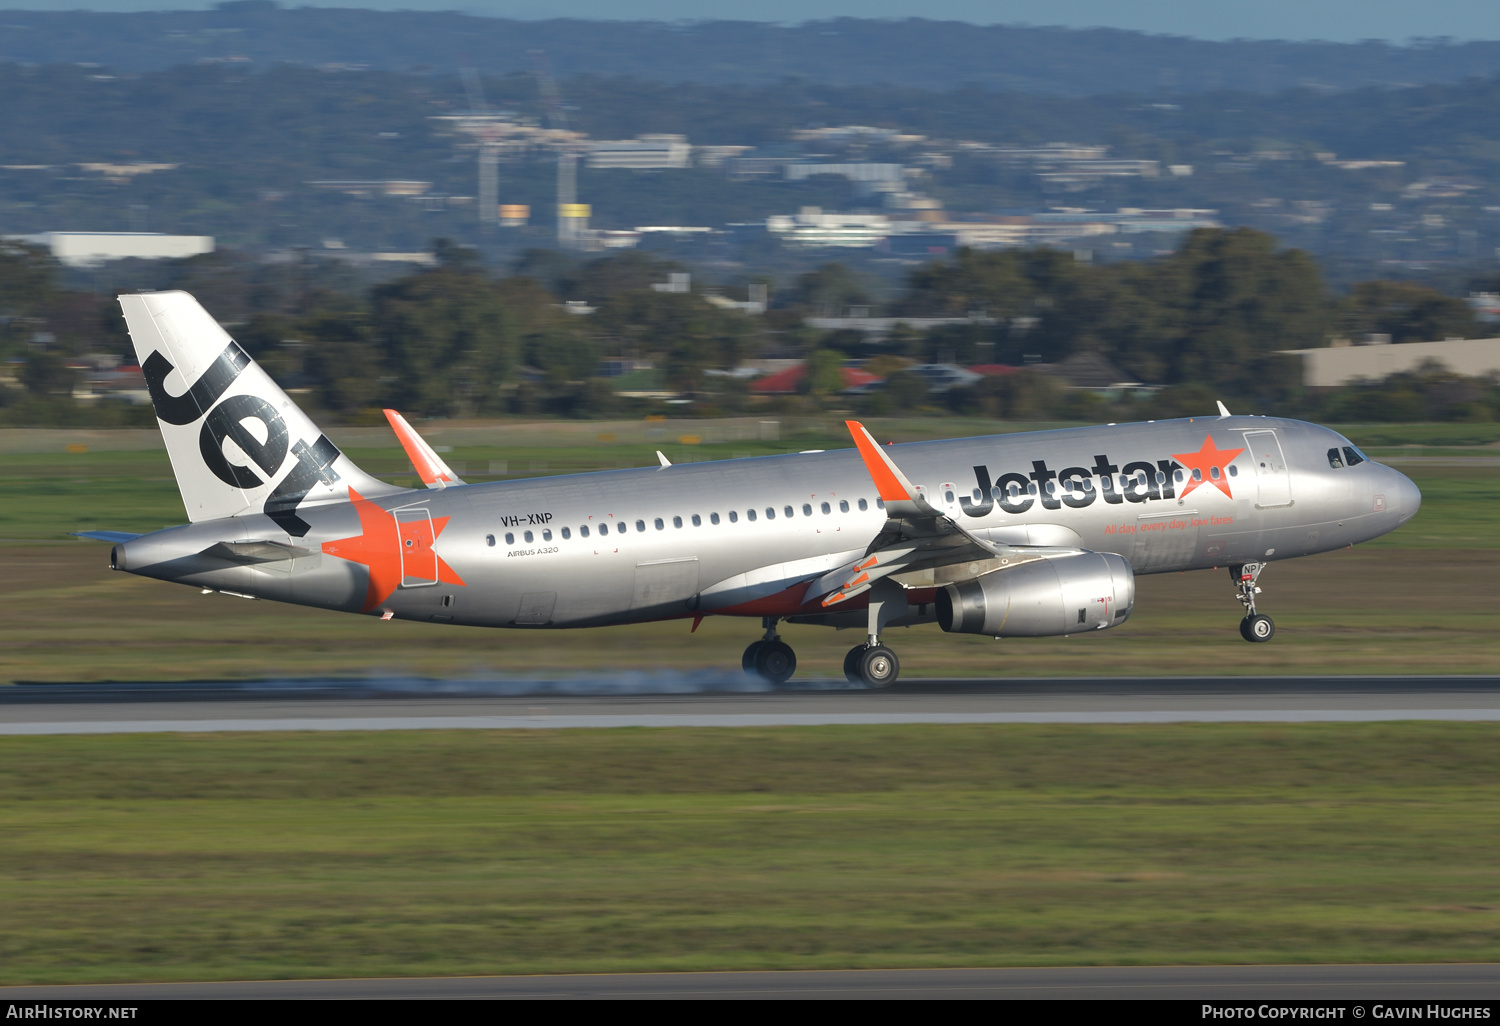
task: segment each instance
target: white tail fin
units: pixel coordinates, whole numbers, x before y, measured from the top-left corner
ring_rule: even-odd
[[[347,499],[350,485],[366,496],[400,490],[365,474],[343,454],[189,294],[174,291],[119,296],[132,341],[146,380],[189,519],[193,522],[263,512],[294,537],[306,534],[309,526],[295,512],[301,506]]]

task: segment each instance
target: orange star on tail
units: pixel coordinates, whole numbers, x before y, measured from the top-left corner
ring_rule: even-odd
[[[1220,490],[1226,497],[1233,498],[1228,481],[1228,466],[1245,449],[1219,450],[1209,434],[1198,452],[1192,453],[1174,454],[1172,458],[1182,464],[1185,469],[1199,472],[1197,477],[1190,476],[1178,497],[1185,497],[1202,484],[1211,484]]]

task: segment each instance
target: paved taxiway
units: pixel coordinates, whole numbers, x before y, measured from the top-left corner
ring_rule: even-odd
[[[564,681],[314,681],[178,684],[31,684],[0,688],[0,735],[84,733],[422,729],[532,729],[624,727],[731,727],[845,724],[992,723],[1353,722],[1400,720],[1500,721],[1500,677],[1303,677],[1257,678],[1045,679],[998,681],[908,681],[886,691],[871,691],[838,681],[803,681],[775,689],[701,675],[624,679],[598,677]]]
[[[0,988],[0,1000],[117,1001],[188,998],[248,999],[261,998],[388,999],[495,998],[875,998],[1144,999],[1280,1001],[1341,1000],[1371,1003],[1378,1001],[1492,1001],[1500,997],[1500,964],[1440,964],[1436,965],[1330,965],[1196,967],[1118,967],[665,973],[535,976],[41,986]]]

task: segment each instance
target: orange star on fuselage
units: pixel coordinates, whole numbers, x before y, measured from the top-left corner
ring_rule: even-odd
[[[1207,435],[1200,450],[1194,453],[1173,454],[1172,458],[1180,463],[1189,471],[1198,471],[1199,477],[1195,478],[1190,474],[1186,483],[1178,497],[1185,497],[1202,484],[1211,484],[1220,490],[1226,497],[1233,498],[1228,482],[1228,466],[1245,449],[1219,450],[1212,439],[1211,435]],[[1218,470],[1217,476],[1212,472]]]
[[[394,515],[362,497],[351,487],[350,500],[360,520],[361,535],[322,543],[323,553],[367,566],[369,573],[367,589],[361,612],[370,612],[386,601],[403,581],[402,527]],[[433,552],[438,581],[464,587],[466,583],[438,556]],[[432,533],[430,544],[440,535],[450,518],[443,517],[431,519]]]

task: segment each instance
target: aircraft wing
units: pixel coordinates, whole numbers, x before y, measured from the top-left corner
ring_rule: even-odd
[[[1074,554],[1085,550],[1067,545],[1020,545],[983,538],[959,525],[952,517],[931,504],[858,421],[846,422],[885,508],[888,520],[860,558],[821,577],[807,592],[808,599],[822,596],[821,605],[828,608],[867,591],[877,580],[895,574],[997,557],[1022,559]]]
[[[425,486],[430,489],[442,489],[451,484],[462,485],[466,483],[454,473],[425,440],[414,430],[400,413],[386,408],[383,412]]]

